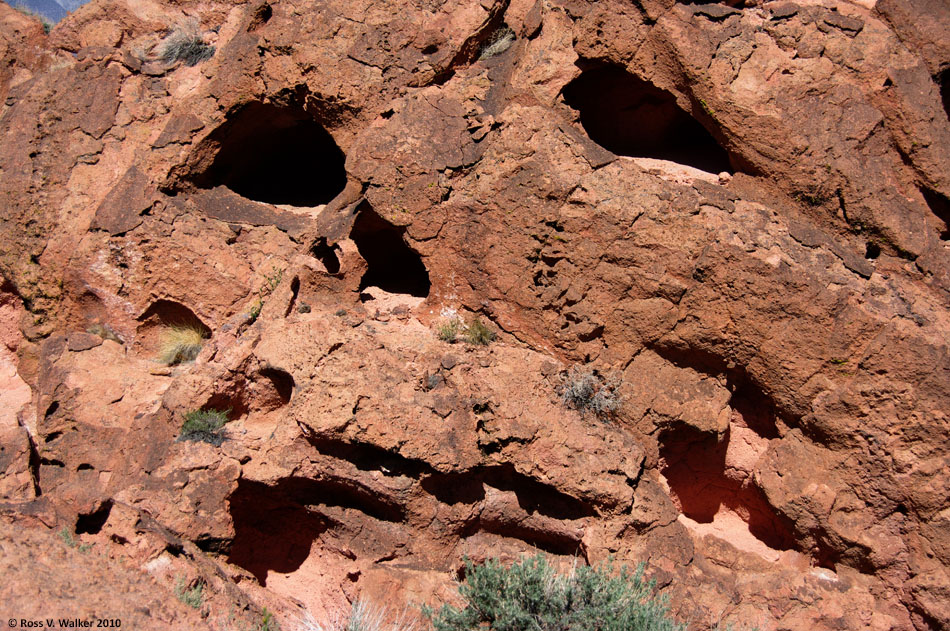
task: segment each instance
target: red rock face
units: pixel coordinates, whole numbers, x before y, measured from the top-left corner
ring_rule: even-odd
[[[237,611],[249,628],[260,623],[264,605],[292,628],[306,613],[325,621],[362,596],[394,605],[451,600],[461,560],[544,552],[559,560],[645,562],[679,619],[700,630],[723,622],[763,629],[929,629],[950,626],[950,424],[950,244],[950,133],[944,3],[802,2],[546,1],[127,4],[117,0],[86,4],[43,39],[7,46],[0,78],[0,240],[0,389],[3,394],[0,515],[30,531],[8,543],[84,570],[78,552],[48,547],[61,530],[96,552],[95,568],[122,560],[146,573],[103,575],[123,603],[135,583],[173,599],[177,583],[204,584],[208,600],[197,614],[148,607],[141,628],[232,628]],[[615,384],[616,408],[604,416],[565,407],[561,393],[569,365],[585,364]],[[207,339],[194,362],[158,363],[167,330],[191,322]],[[186,413],[211,407],[227,415],[221,445],[178,440]],[[193,66],[161,59],[174,26],[199,33],[215,55]],[[498,337],[488,347],[440,339],[439,327],[478,315]],[[0,43],[25,41],[23,21],[0,5]],[[23,578],[24,588],[67,614],[70,598]],[[2,593],[11,608],[27,592]]]

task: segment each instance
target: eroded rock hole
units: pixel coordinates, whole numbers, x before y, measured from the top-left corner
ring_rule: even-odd
[[[736,441],[734,448],[747,449],[755,446],[738,444],[741,440],[755,441],[754,436],[734,436],[735,428],[730,428],[723,440],[718,440],[715,434],[705,433],[686,426],[678,426],[663,433],[660,438],[661,472],[667,483],[674,501],[686,517],[700,524],[715,524],[722,530],[718,534],[740,549],[761,551],[762,544],[773,551],[789,550],[796,548],[791,522],[776,512],[745,466],[731,462],[742,457],[730,452],[730,441]]]
[[[360,210],[352,228],[351,237],[368,266],[359,286],[360,291],[372,285],[390,293],[406,294],[418,297],[428,297],[430,282],[428,272],[419,255],[406,244],[404,237],[404,229],[398,228],[381,218],[367,203]]]
[[[105,501],[98,509],[91,513],[87,514],[80,514],[77,521],[75,530],[76,534],[98,534],[105,524],[109,517],[112,507],[112,501]]]
[[[691,166],[712,173],[732,170],[728,153],[700,123],[678,106],[672,94],[632,75],[619,66],[600,66],[586,70],[563,90],[564,101],[579,113],[580,122],[592,140],[615,154],[632,157],[663,159]]]
[[[940,233],[940,239],[945,241],[950,240],[950,200],[941,194],[925,187],[920,187],[920,190],[928,206],[933,214],[941,221],[942,225]]]
[[[316,258],[321,261],[328,273],[333,274],[339,273],[341,265],[337,253],[341,249],[336,245],[329,245],[326,238],[321,238],[311,247],[311,254]]]
[[[943,107],[948,118],[950,121],[950,68],[949,68],[942,71],[938,77],[938,81]]]
[[[280,406],[286,405],[291,399],[295,385],[293,377],[287,372],[278,368],[267,367],[260,370],[260,375],[267,380],[279,399]]]
[[[229,508],[234,524],[234,535],[229,552],[228,561],[249,571],[266,587],[268,572],[290,573],[298,569],[310,554],[312,543],[319,535],[328,529],[328,522],[325,518],[288,499],[278,485],[273,487],[262,483],[242,479],[229,499]]]
[[[192,179],[200,188],[211,188],[222,185],[247,198],[266,203],[311,207],[327,203],[342,191],[346,184],[345,157],[330,134],[303,108],[254,102],[244,106],[209,136],[209,140],[218,150],[211,165]]]

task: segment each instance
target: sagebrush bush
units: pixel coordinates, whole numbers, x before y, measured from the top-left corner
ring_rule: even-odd
[[[619,408],[620,402],[619,396],[616,391],[619,386],[619,379],[606,380],[592,368],[576,366],[571,367],[563,378],[559,390],[562,403],[566,406],[584,413],[592,413],[602,418],[609,417]]]
[[[163,42],[160,54],[160,59],[169,65],[180,60],[188,66],[194,66],[201,62],[211,58],[214,54],[215,48],[206,43],[194,27],[178,27]]]
[[[582,566],[565,575],[560,574],[540,555],[505,567],[495,558],[478,567],[466,559],[466,575],[459,591],[468,604],[462,609],[445,604],[437,611],[423,609],[436,631],[679,631],[684,628],[670,617],[666,601],[655,595],[654,583],[645,581],[643,565],[633,572],[622,566],[618,569],[609,561],[594,567]]]
[[[198,356],[207,338],[205,329],[198,323],[183,323],[167,327],[160,335],[159,361],[169,365],[192,361]]]
[[[217,446],[221,444],[225,437],[223,429],[228,420],[229,410],[202,409],[188,412],[185,417],[178,440],[199,441],[206,442]]]
[[[179,576],[176,582],[175,593],[177,598],[183,603],[195,609],[200,608],[203,602],[203,597],[204,582],[198,581],[191,589],[187,586],[183,577]]]

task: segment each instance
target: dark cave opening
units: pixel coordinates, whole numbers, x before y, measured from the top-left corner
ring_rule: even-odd
[[[391,293],[406,294],[417,297],[427,297],[430,289],[430,281],[428,272],[419,255],[407,245],[404,239],[404,229],[392,225],[377,214],[368,204],[364,204],[355,219],[350,236],[355,243],[360,254],[369,266],[361,281],[359,290],[374,286]]]
[[[942,228],[939,235],[940,239],[945,241],[950,240],[950,199],[937,192],[923,186],[919,189],[928,207],[935,216],[942,224]]]
[[[111,500],[107,500],[101,504],[99,508],[88,514],[80,514],[78,517],[75,530],[76,534],[98,534],[102,529],[110,515],[113,504]]]
[[[311,207],[327,203],[342,191],[346,185],[345,156],[329,133],[303,108],[253,102],[243,107],[210,135],[209,139],[218,149],[210,168],[192,178],[199,188],[212,188],[223,185],[242,196],[259,202]]]
[[[615,154],[632,157],[663,159],[691,166],[712,173],[733,171],[727,152],[699,122],[678,106],[673,95],[631,74],[619,66],[609,65],[587,69],[563,89],[565,103],[578,112],[582,126],[593,141]]]
[[[729,433],[720,441],[715,434],[703,433],[693,428],[680,426],[662,433],[660,448],[663,465],[661,471],[680,510],[687,517],[701,524],[711,523],[723,508],[736,513],[745,521],[752,536],[774,550],[797,549],[791,522],[777,513],[751,477],[743,479],[729,472],[726,463],[726,453],[730,438]]]
[[[950,121],[950,68],[947,68],[940,73],[938,77],[938,83],[943,107],[948,118]]]

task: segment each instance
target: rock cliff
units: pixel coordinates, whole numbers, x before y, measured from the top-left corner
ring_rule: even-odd
[[[6,582],[0,602],[26,616],[94,615],[90,602],[139,628],[227,628],[257,624],[266,606],[290,629],[304,616],[331,617],[360,596],[390,603],[435,603],[451,597],[462,560],[545,552],[562,561],[643,563],[689,628],[924,630],[950,627],[950,7],[944,1],[814,0],[706,4],[668,0],[293,0],[238,2],[92,0],[44,35],[41,26],[0,3],[0,362],[4,408],[0,415],[0,510],[5,564],[22,556],[39,569]],[[614,384],[617,407],[609,416],[569,409],[560,395],[572,364]],[[167,330],[187,323],[208,337],[195,361],[168,366],[155,361]],[[222,444],[177,440],[185,414],[201,408],[227,412]],[[440,339],[438,327],[478,316],[498,336],[487,347]],[[198,610],[177,603],[174,590],[201,584],[206,598]],[[179,60],[167,51],[181,36],[202,44],[198,58]]]

